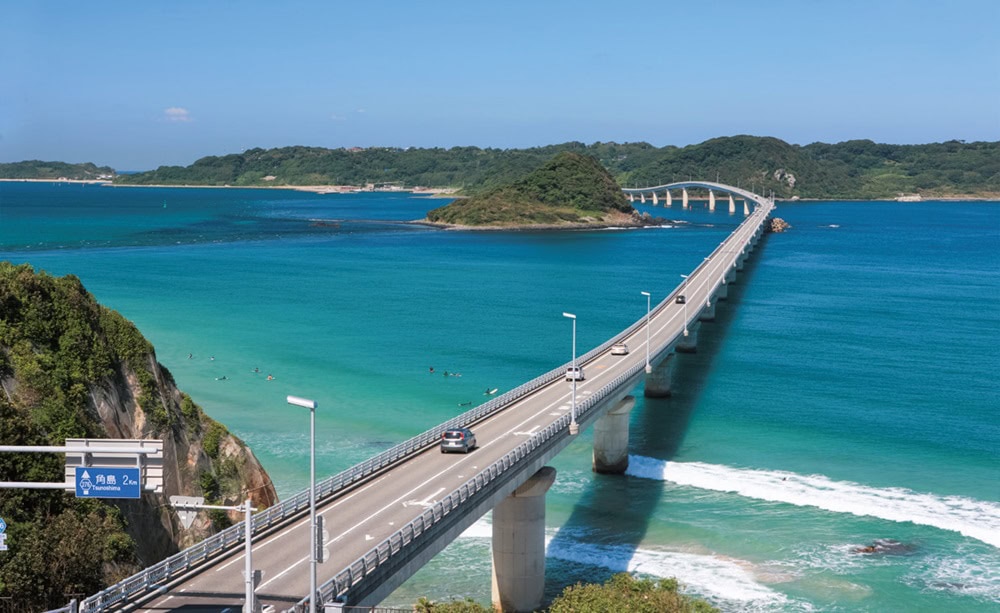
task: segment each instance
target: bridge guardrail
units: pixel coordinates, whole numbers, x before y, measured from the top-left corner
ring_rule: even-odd
[[[571,364],[567,363],[399,444],[363,462],[316,483],[316,501],[321,501],[357,482],[437,442],[445,430],[474,423],[547,384],[564,376],[566,370]],[[127,601],[134,596],[162,586],[184,573],[205,562],[211,557],[243,541],[245,525],[241,522],[121,581],[82,601],[78,610],[84,613],[95,613]],[[251,536],[284,521],[309,507],[309,490],[305,489],[287,500],[251,516]],[[584,364],[605,351],[621,338],[628,336],[645,323],[645,316],[601,345],[578,357],[578,362]],[[657,313],[673,300],[679,290],[675,289],[654,309]],[[756,216],[751,214],[730,236],[734,235]],[[712,258],[725,245],[725,241],[712,252]],[[691,274],[696,273],[707,264],[704,260]],[[762,207],[766,206],[764,202],[756,201]]]
[[[485,490],[546,442],[558,435],[568,436],[568,427],[571,419],[570,415],[563,415],[553,423],[535,434],[427,509],[420,515],[338,573],[333,578],[317,588],[322,602],[335,602],[368,576],[380,565],[384,564],[403,549],[471,497]],[[577,405],[577,414],[584,418],[597,405],[627,381],[644,371],[645,364],[637,364]],[[290,611],[303,611],[308,601],[308,596],[299,601]]]

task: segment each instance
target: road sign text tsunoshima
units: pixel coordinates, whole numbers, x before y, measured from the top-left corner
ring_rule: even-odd
[[[140,498],[140,477],[138,468],[84,467],[76,467],[76,497],[93,498]]]

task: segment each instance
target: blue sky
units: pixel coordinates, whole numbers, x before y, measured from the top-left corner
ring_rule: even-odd
[[[147,169],[166,164],[189,164],[200,157],[276,146],[526,147],[571,141],[645,141],[657,146],[684,145],[733,134],[771,135],[796,144],[865,138],[888,143],[928,143],[951,139],[1000,141],[1000,2],[995,0],[739,1],[516,1],[188,2],[6,2],[0,21],[0,162],[36,159],[104,163],[121,170]]]

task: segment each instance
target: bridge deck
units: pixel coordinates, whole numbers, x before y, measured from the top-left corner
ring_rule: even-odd
[[[516,400],[474,426],[479,448],[468,454],[441,454],[436,445],[412,456],[371,479],[321,504],[316,514],[322,515],[329,535],[326,545],[332,559],[318,566],[318,584],[323,584],[424,512],[427,507],[456,489],[539,431],[561,419],[570,411],[571,385],[562,378]],[[702,307],[762,226],[771,209],[771,203],[759,198],[755,212],[700,266],[650,314],[650,354],[661,358],[671,351],[683,332],[686,314],[688,323],[695,321]],[[263,578],[256,591],[260,603],[282,610],[290,608],[309,592],[309,518],[307,513],[270,534],[254,537],[253,567],[263,571]],[[219,611],[229,606],[236,610],[243,605],[243,547],[239,547],[177,580],[153,597],[146,597],[137,610],[146,611],[182,610],[189,611]],[[584,364],[586,379],[577,384],[577,403],[581,403],[626,373],[645,363],[647,337],[644,316],[629,335],[614,339],[627,342],[631,352],[625,356],[613,356],[606,350]],[[477,509],[474,516],[463,517],[462,526],[472,524],[486,509]],[[683,290],[688,304],[677,304],[672,298]],[[407,577],[398,577],[396,585]],[[569,443],[568,437],[558,448]]]

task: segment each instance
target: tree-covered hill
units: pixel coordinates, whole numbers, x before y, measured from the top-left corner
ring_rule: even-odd
[[[427,214],[428,221],[453,225],[503,227],[534,225],[558,225],[596,223],[604,221],[612,214],[617,222],[633,213],[633,209],[610,174],[593,157],[569,152],[562,152],[523,178],[508,185],[497,187],[433,210]]]
[[[66,438],[163,439],[164,493],[143,495],[140,500],[103,501],[77,498],[62,490],[0,489],[0,516],[5,519],[8,550],[0,554],[0,598],[13,598],[12,611],[40,611],[65,605],[69,594],[90,595],[228,524],[225,514],[201,518],[189,529],[183,529],[168,504],[169,495],[202,495],[218,504],[235,504],[250,495],[260,508],[276,502],[276,495],[268,477],[250,451],[221,424],[206,416],[190,397],[177,390],[170,373],[157,362],[153,348],[132,323],[116,312],[99,305],[75,276],[56,278],[26,266],[0,262],[0,444],[22,446],[63,445]],[[0,453],[0,480],[14,482],[63,482],[63,457],[46,453]]]
[[[188,167],[165,166],[153,171],[117,177],[115,183],[128,184],[268,186],[285,185],[359,185],[395,182],[411,187],[459,187],[470,195],[517,181],[561,151],[596,157],[622,187],[646,186],[693,178],[720,181],[790,198],[891,198],[903,193],[919,193],[926,197],[995,197],[1000,194],[1000,142],[950,142],[920,145],[891,145],[862,140],[830,144],[793,145],[776,138],[739,135],[712,139],[692,146],[656,148],[646,143],[569,143],[524,149],[501,149],[469,147],[419,149],[409,148],[328,149],[313,147],[288,147],[201,158]]]
[[[89,180],[110,179],[114,177],[116,173],[112,168],[105,166],[99,167],[92,163],[73,164],[62,162],[48,162],[36,160],[31,160],[13,163],[0,163],[0,179],[54,179]]]

